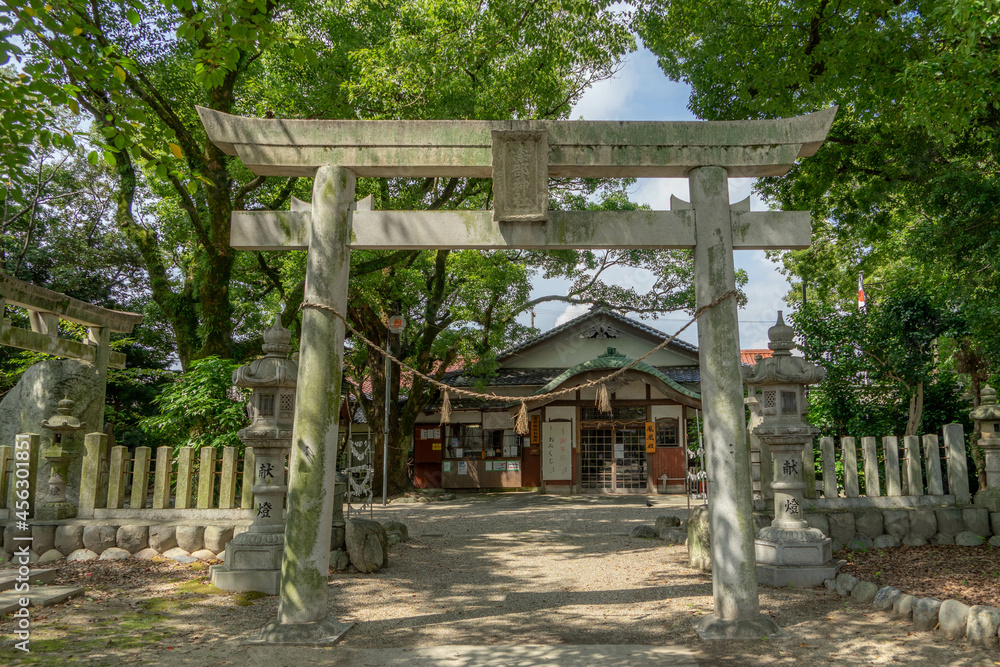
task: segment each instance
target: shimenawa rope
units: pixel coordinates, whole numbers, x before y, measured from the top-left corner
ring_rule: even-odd
[[[606,384],[620,376],[672,342],[702,315],[705,311],[738,294],[737,290],[729,290],[707,304],[697,309],[692,318],[671,336],[642,356],[619,369],[601,378],[596,378],[574,386],[538,395],[524,396],[505,396],[490,392],[478,392],[448,385],[413,368],[392,355],[381,346],[367,338],[350,324],[344,316],[331,306],[305,301],[297,309],[314,308],[330,312],[343,321],[348,330],[384,357],[441,390],[444,394],[441,413],[441,424],[449,423],[451,411],[451,403],[449,394],[453,392],[470,398],[495,399],[520,403],[520,408],[515,423],[515,432],[521,435],[526,435],[529,429],[526,403],[543,401],[583,389],[598,386],[596,404],[599,410],[606,414],[611,412],[610,396]]]

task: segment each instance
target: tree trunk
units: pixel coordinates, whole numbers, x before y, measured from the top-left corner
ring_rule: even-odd
[[[922,418],[922,414],[924,397],[924,382],[917,382],[915,393],[911,395],[909,405],[909,416],[904,435],[916,435]]]

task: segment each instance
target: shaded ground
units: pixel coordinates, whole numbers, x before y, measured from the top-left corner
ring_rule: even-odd
[[[845,549],[836,556],[849,561],[841,570],[861,579],[874,582],[881,586],[893,586],[906,593],[920,597],[934,597],[942,600],[953,599],[972,605],[985,605],[1000,607],[1000,549],[987,544],[974,547],[949,545],[912,547],[906,546],[890,549],[875,549],[853,552]]]
[[[633,645],[672,647],[690,657],[688,664],[713,665],[893,664],[994,666],[995,654],[931,633],[916,633],[909,623],[889,622],[825,590],[761,589],[761,608],[788,631],[788,638],[748,642],[701,642],[690,623],[713,609],[711,577],[686,568],[686,548],[626,537],[629,529],[667,513],[685,516],[684,507],[644,508],[645,498],[565,498],[511,494],[462,496],[454,502],[376,508],[375,519],[401,519],[409,525],[412,541],[392,547],[389,568],[374,575],[340,574],[330,577],[330,615],[355,624],[338,647],[245,647],[239,642],[276,615],[277,599],[221,593],[205,583],[206,570],[168,563],[78,563],[61,566],[60,583],[84,583],[88,595],[43,611],[32,619],[32,655],[19,655],[8,644],[0,646],[0,664],[144,664],[297,667],[310,663],[358,666],[385,664],[383,651],[457,647],[449,666],[483,664],[457,650],[459,645],[500,648],[530,644],[567,647],[568,653],[587,656],[578,646]],[[625,659],[594,664],[654,664]],[[10,638],[10,622],[0,625],[0,637]],[[519,660],[516,664],[539,665],[553,662]]]

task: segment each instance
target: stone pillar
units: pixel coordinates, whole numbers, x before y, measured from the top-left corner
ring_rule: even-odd
[[[822,463],[823,489],[824,498],[838,498],[839,494],[837,480],[835,460],[835,450],[834,439],[831,437],[822,437],[820,441]]]
[[[926,467],[927,495],[944,495],[944,488],[942,478],[940,448],[938,437],[936,434],[925,434],[923,437],[923,444],[924,454],[926,461]]]
[[[859,498],[860,492],[858,478],[857,451],[855,438],[849,436],[841,438],[842,456],[842,461],[844,473],[844,480],[845,496],[849,498]]]
[[[701,637],[708,639],[756,639],[781,633],[773,620],[759,613],[749,454],[745,439],[744,412],[736,299],[730,298],[703,313],[698,323],[702,398],[705,411],[705,445],[709,486],[708,508],[713,570],[714,612],[698,620],[694,626]],[[726,169],[719,167],[698,167],[689,172],[691,201],[696,217],[696,244],[694,255],[696,302],[700,308],[735,287],[731,220]]]
[[[37,494],[37,479],[40,439],[40,435],[32,433],[16,434],[12,460],[11,476],[8,480],[8,495],[7,508],[12,511],[11,518],[21,519],[21,512],[26,512],[27,517],[34,519]],[[27,498],[23,495],[25,479],[27,483]],[[27,505],[22,504],[27,500]]]
[[[103,433],[87,433],[84,439],[84,456],[82,464],[78,512],[78,518],[93,518],[95,509],[100,505],[101,492],[100,485],[100,474],[102,462],[107,456],[107,435]]]
[[[877,452],[877,442],[875,437],[866,436],[862,438],[863,461],[865,476],[865,493],[866,497],[877,497],[881,496],[881,489],[880,485]]]
[[[975,505],[988,508],[992,512],[1000,512],[1000,407],[997,403],[996,391],[991,386],[985,386],[981,392],[982,404],[972,411],[971,415],[980,429],[978,444],[984,452],[984,464],[986,476],[986,486],[978,490],[975,497]]]
[[[111,328],[90,326],[87,331],[87,342],[95,347],[94,366],[98,372],[99,378],[96,385],[99,389],[97,404],[103,406],[105,402],[111,350],[110,341]],[[104,413],[103,409],[96,412],[96,422],[90,427],[96,432],[104,432]]]
[[[339,549],[343,550],[346,546],[346,521],[343,508],[344,502],[344,497],[348,488],[348,478],[346,474],[338,471],[336,478],[333,520],[331,530],[331,551]]]
[[[750,446],[751,460],[755,451],[758,455],[757,471],[752,470],[752,481],[757,481],[760,485],[760,498],[764,500],[773,498],[771,486],[773,479],[773,465],[772,456],[768,447],[759,440],[753,433],[753,429],[757,427],[761,422],[762,409],[760,403],[760,397],[751,392],[745,402],[748,408],[749,414],[747,429],[747,435]]]
[[[885,482],[886,496],[897,497],[902,495],[900,479],[899,450],[898,439],[896,436],[886,436],[882,438],[886,478]]]
[[[303,308],[296,406],[289,465],[289,486],[278,619],[264,627],[252,641],[262,643],[329,643],[335,641],[350,627],[327,616],[327,592],[333,512],[345,324],[332,312],[313,307]],[[324,166],[317,170],[314,180],[304,296],[304,301],[331,307],[346,314],[350,258],[351,219],[349,209],[354,200],[355,173],[345,168]]]
[[[804,487],[803,492],[804,497],[812,499],[816,498],[815,450],[813,441],[808,441],[801,451],[802,465],[802,471]]]
[[[906,470],[904,495],[911,496],[920,496],[924,495],[924,486],[922,473],[920,440],[919,436],[913,435],[904,436],[904,449],[906,460],[905,472]]]
[[[944,425],[944,439],[947,450],[947,459],[949,494],[955,496],[957,504],[967,504],[971,502],[971,497],[968,476],[968,466],[963,425],[956,423]]]
[[[806,485],[800,470],[801,454],[804,444],[788,438],[767,437],[775,460],[775,478],[772,486],[774,493],[774,507],[775,517],[770,525],[780,528],[792,530],[805,528],[809,525],[804,519],[803,498]]]

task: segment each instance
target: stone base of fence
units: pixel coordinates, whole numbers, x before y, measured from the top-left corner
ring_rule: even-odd
[[[956,505],[956,497],[949,495],[920,496],[835,498],[824,498],[804,499],[804,509],[808,512],[875,509],[884,510],[899,509],[948,507]],[[754,505],[755,510],[762,511],[772,511],[773,501],[755,500]]]
[[[250,518],[225,521],[191,521],[189,516],[187,521],[179,520],[159,522],[143,521],[116,523],[95,519],[76,519],[68,521],[34,521],[31,530],[31,562],[49,562],[65,558],[69,560],[117,560],[131,557],[150,559],[162,555],[184,562],[199,560],[222,560],[226,546],[233,537],[246,530],[252,521]],[[6,562],[17,546],[21,546],[25,542],[15,540],[16,526],[12,523],[4,528],[0,545],[0,559]]]
[[[903,545],[918,546],[926,544],[955,544],[971,546],[988,543],[995,545],[1000,542],[1000,512],[991,512],[984,508],[953,506],[949,507],[927,508],[922,507],[887,509],[872,508],[852,511],[818,511],[805,513],[805,517],[810,526],[818,529],[833,540],[833,551],[843,548],[860,549],[883,548]]]

